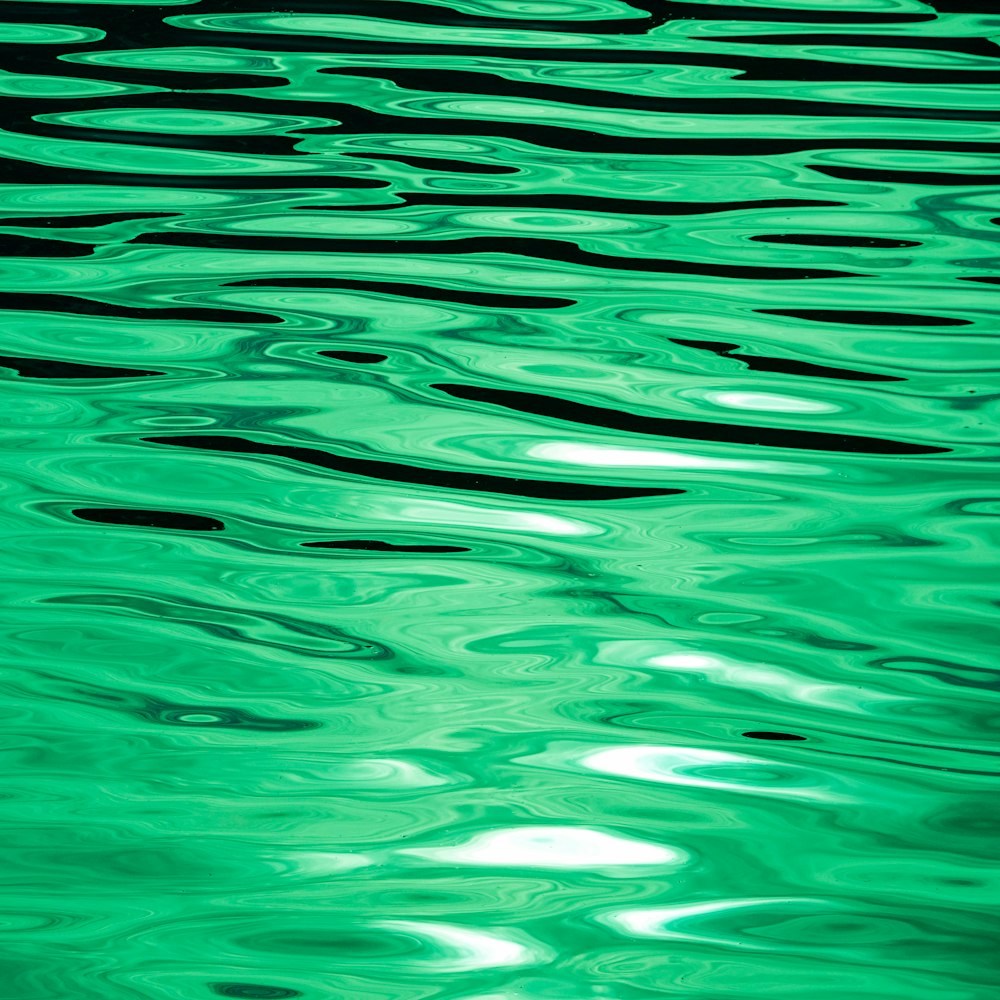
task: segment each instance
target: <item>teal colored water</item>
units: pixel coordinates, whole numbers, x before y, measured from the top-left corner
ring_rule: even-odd
[[[255,0],[156,4],[8,2],[0,26],[0,290],[5,458],[0,507],[3,606],[0,996],[5,1000],[210,1000],[215,997],[327,1000],[990,1000],[999,994],[997,476],[1000,15],[986,4],[911,0],[422,0],[303,0],[281,12]]]

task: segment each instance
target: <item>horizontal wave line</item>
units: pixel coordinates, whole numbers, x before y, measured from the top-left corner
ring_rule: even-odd
[[[524,413],[555,418],[585,425],[651,435],[716,443],[742,444],[777,448],[802,449],[846,453],[863,453],[887,455],[923,455],[947,453],[947,448],[856,435],[771,427],[750,426],[734,423],[723,424],[666,417],[654,417],[580,403],[560,397],[550,397],[526,392],[469,385],[435,384],[430,387],[458,399],[489,404]]]
[[[742,363],[749,370],[809,377],[827,378],[848,381],[892,382],[907,381],[904,377],[832,367],[794,359],[769,357],[755,354],[735,353],[742,350],[741,345],[735,343],[671,338],[672,342],[681,346],[704,351]]]
[[[164,376],[165,372],[154,370],[92,365],[62,360],[0,356],[0,366],[15,371],[21,378],[32,379],[70,380],[125,379]]]
[[[754,280],[805,280],[817,278],[871,277],[865,273],[811,268],[785,268],[765,266],[715,264],[653,257],[619,257],[582,250],[572,242],[537,238],[500,238],[472,236],[456,240],[393,240],[382,238],[367,240],[332,238],[328,236],[237,237],[226,234],[207,234],[174,231],[167,233],[146,234],[128,245],[150,245],[240,251],[296,252],[302,242],[323,242],[325,252],[374,255],[380,246],[395,244],[395,250],[417,255],[440,254],[499,254],[557,261],[607,270],[686,274]]]
[[[828,200],[777,198],[725,202],[695,201],[675,201],[668,198],[618,198],[594,195],[498,195],[488,190],[478,195],[459,195],[424,192],[392,191],[401,202],[369,206],[372,211],[388,211],[403,204],[411,206],[528,209],[547,209],[615,214],[669,216],[703,215],[760,209],[827,207],[844,207],[846,202]],[[307,204],[294,206],[294,210],[338,211],[355,210],[360,206]],[[920,244],[910,243],[905,245],[915,246]]]
[[[179,320],[218,325],[273,324],[283,322],[280,318],[267,313],[221,308],[214,309],[168,305],[152,305],[148,307],[135,307],[109,304],[86,296],[85,292],[66,292],[54,293],[0,292],[0,309],[94,316],[108,319]]]
[[[394,281],[360,280],[340,278],[280,277],[266,277],[227,282],[226,287],[290,287],[304,290],[318,288],[334,291],[360,291],[427,300],[447,302],[512,311],[524,309],[553,309],[570,307],[576,304],[576,299],[537,295],[515,295],[503,293],[462,291],[444,288],[427,283],[419,285]]]
[[[539,78],[528,81],[507,79],[501,71],[348,66],[322,68],[319,74],[383,80],[400,87],[433,94],[452,94],[458,97],[496,96],[557,103],[580,107],[609,109],[624,112],[643,111],[667,114],[731,114],[742,106],[755,116],[765,115],[851,118],[859,117],[910,118],[925,120],[959,120],[975,117],[989,117],[989,112],[975,109],[913,107],[887,104],[859,104],[842,101],[821,101],[789,97],[764,98],[757,94],[741,95],[738,82],[720,89],[718,96],[686,99],[589,88],[582,82],[574,86]]]
[[[310,447],[269,444],[233,436],[180,435],[141,438],[148,443],[232,454],[288,459],[297,463],[368,478],[415,484],[453,491],[473,491],[574,502],[590,502],[648,496],[662,496],[684,494],[684,489],[622,486],[498,476],[486,473],[474,473],[413,465],[406,465],[381,460],[346,457]]]
[[[879,183],[927,185],[942,186],[974,186],[991,188],[1000,183],[1000,173],[988,174],[960,173],[899,168],[890,170],[871,167],[847,167],[820,165],[811,165],[811,169],[830,177],[845,180],[868,181]],[[995,152],[1000,152],[999,146]]]

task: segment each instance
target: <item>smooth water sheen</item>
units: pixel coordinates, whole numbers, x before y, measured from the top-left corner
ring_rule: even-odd
[[[261,0],[9,2],[0,24],[0,241],[5,433],[2,877],[0,996],[6,1000],[210,1000],[215,997],[327,1000],[992,1000],[999,992],[997,482],[1000,13],[984,2],[892,0],[300,0],[280,11]]]

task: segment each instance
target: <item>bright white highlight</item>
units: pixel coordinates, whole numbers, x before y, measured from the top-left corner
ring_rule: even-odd
[[[630,448],[569,442],[550,441],[534,444],[527,449],[527,454],[532,458],[588,467],[736,471],[782,474],[811,475],[825,474],[821,467],[798,463],[720,458],[659,450]]]
[[[687,856],[679,850],[581,827],[549,826],[531,826],[495,831],[479,834],[463,845],[440,848],[406,849],[400,853],[453,864],[501,867],[530,867],[556,869],[570,869],[673,865],[685,861]]]
[[[498,509],[494,509],[445,501],[426,500],[407,504],[391,513],[392,518],[404,522],[437,524],[513,531],[554,536],[575,536],[599,534],[602,530],[582,521],[540,512]]]
[[[783,413],[828,413],[837,412],[842,408],[835,404],[776,394],[733,391],[707,392],[704,397],[717,405],[734,409]]]
[[[696,932],[699,926],[712,927],[711,923],[701,924],[699,918],[736,911],[749,911],[766,910],[760,916],[760,921],[767,922],[766,909],[776,906],[786,908],[790,905],[819,910],[826,909],[822,901],[799,897],[780,898],[750,898],[731,900],[716,900],[675,906],[624,910],[597,916],[600,922],[631,938],[674,939],[705,942],[717,942],[719,935]],[[739,941],[740,948],[749,946],[742,934]],[[687,922],[691,924],[691,930],[684,929]],[[763,943],[757,947],[768,948],[769,944]]]
[[[806,785],[802,778],[812,779],[812,775],[806,769],[785,764],[779,765],[765,759],[709,748],[634,745],[611,748],[585,754],[578,760],[581,767],[601,773],[666,784],[780,796],[835,801],[843,800],[816,785],[811,779]]]
[[[424,968],[430,973],[456,973],[495,968],[505,968],[536,964],[549,961],[554,957],[551,951],[524,933],[513,929],[494,929],[489,932],[467,927],[427,921],[385,920],[371,925],[378,928],[423,938],[435,954],[409,963]]]

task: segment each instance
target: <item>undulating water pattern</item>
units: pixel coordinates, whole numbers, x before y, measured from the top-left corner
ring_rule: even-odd
[[[280,1000],[746,1000],[985,1000],[997,996],[998,891],[997,432],[1000,14],[984,2],[897,0],[298,0],[279,12],[263,1],[10,3],[2,8],[0,273],[5,431],[2,884],[0,996],[7,1000]]]

